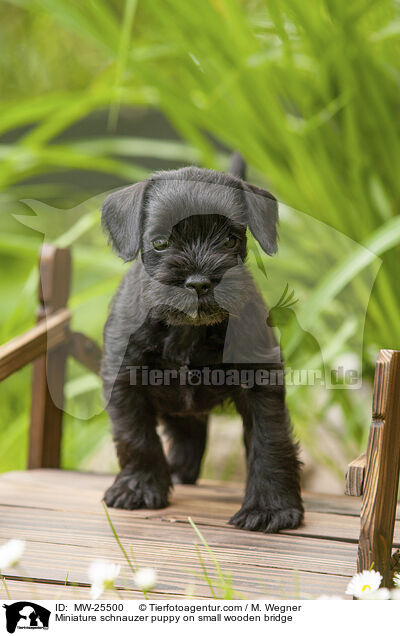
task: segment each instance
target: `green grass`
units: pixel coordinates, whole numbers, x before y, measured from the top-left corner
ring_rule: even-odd
[[[320,351],[328,367],[350,353],[363,362],[364,390],[326,390],[313,387],[289,387],[289,400],[296,432],[315,457],[337,470],[317,433],[323,427],[342,444],[344,456],[351,457],[366,442],[373,363],[379,349],[400,347],[400,280],[398,274],[400,231],[398,212],[400,154],[398,100],[400,45],[400,4],[394,0],[314,0],[308,4],[301,0],[194,0],[100,1],[82,0],[16,0],[4,4],[0,43],[0,132],[5,135],[0,141],[0,281],[1,335],[3,342],[32,324],[35,303],[36,257],[42,234],[19,224],[12,214],[27,215],[22,199],[36,199],[73,212],[55,217],[51,209],[43,216],[46,235],[64,245],[73,244],[75,272],[71,302],[77,327],[99,339],[108,303],[124,269],[109,253],[98,229],[95,200],[88,210],[78,204],[99,193],[65,181],[64,170],[112,175],[116,185],[146,177],[141,158],[163,159],[224,169],[228,160],[220,145],[241,151],[250,167],[250,180],[270,188],[281,200],[281,250],[275,259],[265,258],[252,243],[249,264],[270,305],[278,300],[287,283],[298,299],[293,323],[285,334],[285,353],[290,366],[305,360],[321,365]],[[64,465],[78,466],[107,433],[106,417],[99,411],[99,392],[82,369],[70,366]],[[27,422],[29,373],[26,369],[0,385],[0,441],[8,446],[7,460],[0,469],[22,465]],[[116,126],[122,109],[144,107],[162,110],[182,138],[181,142],[119,136]],[[94,140],[70,133],[87,115],[108,110],[108,128]],[[318,343],[320,352],[313,350],[309,333]]]

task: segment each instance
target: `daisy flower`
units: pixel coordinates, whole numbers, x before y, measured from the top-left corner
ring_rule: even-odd
[[[106,589],[113,589],[115,580],[118,576],[120,571],[120,566],[106,561],[96,561],[91,564],[88,569],[88,575],[91,582],[91,589],[90,594],[93,599],[99,598]]]
[[[9,541],[0,547],[0,571],[17,565],[25,549],[25,541],[14,539]]]
[[[362,594],[359,598],[359,600],[389,600],[390,596],[390,592],[388,588],[380,588],[374,591],[369,591]]]
[[[379,588],[382,578],[380,573],[373,570],[364,570],[363,572],[355,574],[349,583],[346,590],[346,594],[352,595],[359,599],[364,597],[372,592],[376,592]]]
[[[157,578],[156,571],[151,568],[143,568],[138,570],[135,574],[134,579],[137,586],[143,591],[148,591],[152,589],[155,585]]]
[[[400,588],[400,573],[398,573],[393,576],[393,582],[395,586],[395,587]]]
[[[318,599],[315,600],[335,600],[333,601],[339,600],[343,600],[345,599],[341,596],[335,595],[322,595],[316,598]]]

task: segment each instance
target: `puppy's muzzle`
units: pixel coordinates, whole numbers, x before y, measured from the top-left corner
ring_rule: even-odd
[[[185,286],[188,290],[196,292],[198,297],[204,296],[212,289],[212,284],[209,278],[205,276],[201,275],[190,275],[185,282]]]

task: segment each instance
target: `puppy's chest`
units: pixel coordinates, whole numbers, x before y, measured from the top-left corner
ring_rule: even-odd
[[[225,328],[213,329],[201,328],[183,327],[181,328],[171,328],[160,342],[155,353],[161,363],[172,368],[178,368],[182,366],[195,367],[218,364],[222,362],[225,334]]]
[[[207,412],[226,398],[224,387],[215,387],[209,380],[211,370],[218,368],[222,365],[223,345],[223,339],[217,334],[190,334],[172,332],[151,352],[147,352],[145,358],[147,370],[146,377],[148,388],[147,392],[158,412],[163,413],[192,413]]]

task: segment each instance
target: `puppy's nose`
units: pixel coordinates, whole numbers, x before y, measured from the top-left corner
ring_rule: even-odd
[[[199,297],[207,294],[211,287],[211,283],[210,279],[205,276],[199,275],[190,275],[186,281],[185,286],[187,288],[195,291]]]

